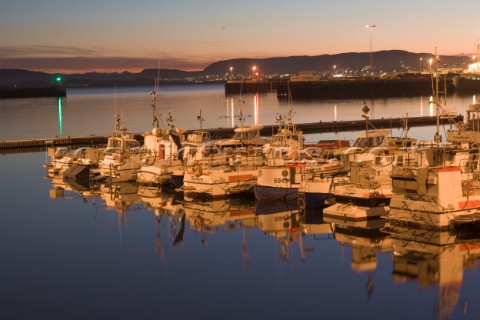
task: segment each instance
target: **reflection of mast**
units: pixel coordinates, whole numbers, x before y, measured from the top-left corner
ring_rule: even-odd
[[[160,253],[163,261],[164,259],[164,247],[161,240],[161,231],[160,233],[161,227],[161,223],[163,215],[161,211],[159,209],[155,209],[155,218],[156,228],[155,247],[156,251]]]
[[[242,261],[242,265],[244,268],[248,267],[249,263],[249,258],[247,244],[247,238],[246,229],[247,228],[243,227],[242,242],[242,255],[243,259]]]

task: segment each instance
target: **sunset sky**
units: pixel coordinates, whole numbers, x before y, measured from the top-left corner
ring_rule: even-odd
[[[480,35],[480,0],[409,0],[397,1],[375,0],[245,0],[241,1],[221,0],[96,0],[71,1],[67,0],[2,0],[0,11],[0,68],[18,68],[48,72],[139,71],[145,68],[156,68],[159,60],[162,68],[175,68],[185,70],[201,70],[213,62],[233,58],[259,58],[284,56],[333,54],[345,52],[368,52],[370,48],[370,32],[366,25],[375,25],[371,32],[373,51],[398,49],[421,53],[433,53],[436,47],[439,55],[475,54]]]

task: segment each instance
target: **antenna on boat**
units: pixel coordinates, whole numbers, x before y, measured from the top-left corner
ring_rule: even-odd
[[[156,104],[156,100],[158,96],[158,91],[160,79],[160,59],[159,62],[157,72],[157,76],[154,82],[154,89],[150,94],[152,98],[152,127],[154,128],[158,128],[159,126],[159,120],[157,116]]]
[[[369,132],[369,118],[368,114],[370,110],[371,109],[367,106],[365,100],[364,102],[364,106],[362,109],[362,111],[365,113],[361,116],[364,118],[365,118],[366,139],[367,139],[367,147],[370,147]]]
[[[175,128],[173,117],[171,112],[170,111],[167,113],[167,117],[166,115],[165,120],[170,131],[173,131]]]
[[[116,96],[116,85],[114,85],[114,117],[118,116],[117,115],[117,111]]]
[[[115,119],[114,134],[116,136],[121,136],[121,135],[125,130],[122,125],[121,118],[121,116],[117,113],[116,94],[116,85],[114,85],[114,121]]]
[[[434,137],[434,141],[437,145],[441,142],[440,129],[440,122],[439,101],[439,89],[438,68],[438,60],[437,49],[435,46],[435,82],[434,101],[436,109],[436,132]]]
[[[202,116],[202,111],[200,108],[200,112],[198,116],[197,115],[197,119],[200,123],[200,127],[201,131],[203,129],[202,127],[203,121],[205,121],[203,117]]]

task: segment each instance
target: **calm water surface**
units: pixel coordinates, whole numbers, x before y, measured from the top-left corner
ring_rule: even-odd
[[[0,268],[0,318],[5,319],[297,319],[304,317],[330,319],[478,319],[480,315],[478,258],[480,254],[480,236],[385,228],[384,221],[346,226],[343,222],[323,220],[319,211],[300,215],[295,204],[272,203],[267,205],[243,198],[201,203],[184,204],[170,191],[147,188],[129,183],[87,191],[44,178],[45,152],[1,155]],[[83,89],[69,90],[67,99],[34,99],[0,100],[0,139],[11,139],[112,133],[114,110],[123,115],[125,126],[133,132],[147,131],[151,124],[149,88],[128,89]],[[224,97],[222,86],[163,87],[157,108],[164,113],[172,111],[177,127],[200,128],[197,116],[202,109],[203,127],[227,127],[238,123],[234,116],[242,103],[247,123],[274,124],[275,114],[288,112],[289,105],[270,94],[243,96],[244,104],[235,97]],[[359,119],[364,100],[333,101],[293,102],[296,122],[306,122]],[[428,98],[367,101],[373,118],[388,117],[429,115]],[[462,113],[472,101],[472,97],[454,97],[450,107]],[[425,139],[433,137],[432,128],[413,128],[410,134]],[[326,137],[354,138],[355,132],[308,137],[313,140]]]

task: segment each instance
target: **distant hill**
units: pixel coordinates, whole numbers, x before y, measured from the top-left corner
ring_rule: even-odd
[[[251,74],[252,66],[257,65],[262,75],[293,74],[302,71],[331,72],[334,64],[338,71],[345,70],[348,66],[349,70],[358,70],[370,64],[370,52],[350,52],[330,55],[278,57],[259,59],[234,59],[219,61],[207,66],[203,71],[191,72],[173,69],[160,69],[160,77],[163,82],[181,83],[188,82],[194,82],[199,79],[205,80],[207,76],[224,75],[233,67],[234,74]],[[152,86],[158,74],[158,69],[146,69],[139,73],[124,72],[120,73],[100,73],[92,72],[81,74],[72,74],[60,75],[64,84],[68,86],[132,86],[139,85]],[[399,50],[373,52],[373,63],[376,69],[388,72],[404,72],[411,69],[418,70],[422,57],[423,69],[428,68],[428,61],[433,55],[429,53],[415,53]],[[58,74],[53,74],[15,69],[0,69],[0,87],[34,87],[51,86]],[[460,56],[440,56],[440,63],[450,67],[461,66],[464,58]]]
[[[328,72],[332,71],[333,65],[337,65],[337,70],[343,70],[347,68],[358,70],[370,64],[370,52],[353,52],[330,55],[278,57],[276,58],[254,59],[234,59],[221,61],[213,63],[202,71],[206,74],[225,74],[231,66],[235,69],[234,73],[250,74],[253,65],[258,66],[262,74],[275,74],[296,73],[300,71],[305,71]],[[428,67],[428,59],[434,56],[429,53],[415,53],[399,50],[391,50],[387,51],[373,52],[373,63],[376,69],[382,70],[388,72],[404,72],[410,69],[418,70],[420,66],[420,58],[423,58],[423,69]],[[463,62],[462,56],[440,56],[440,61],[441,65],[446,64],[451,67],[456,66],[460,66]]]

